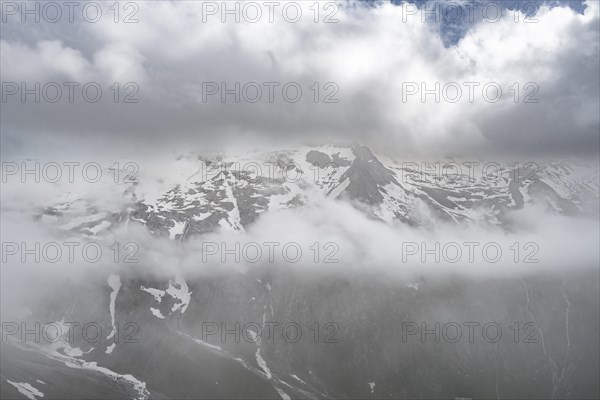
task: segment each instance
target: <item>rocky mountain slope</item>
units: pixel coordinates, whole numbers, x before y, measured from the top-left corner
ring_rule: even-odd
[[[189,275],[171,266],[169,257],[155,261],[163,267],[161,274],[141,262],[90,274],[85,281],[66,278],[59,289],[35,304],[22,304],[27,311],[11,323],[31,327],[37,322],[62,325],[63,337],[56,340],[20,340],[20,334],[3,335],[1,398],[81,398],[211,398],[595,398],[600,392],[596,378],[600,369],[598,363],[598,277],[595,269],[563,274],[531,274],[499,278],[441,277],[425,275],[414,281],[393,280],[366,270],[359,273],[308,274],[271,263],[247,270],[226,269]],[[38,223],[66,238],[111,242],[113,232],[124,227],[143,228],[158,240],[181,243],[216,232],[244,233],[269,212],[317,205],[320,198],[336,199],[340,205],[349,203],[368,218],[389,225],[400,224],[434,229],[438,223],[492,227],[508,231],[512,229],[508,211],[540,206],[552,214],[598,219],[598,167],[563,162],[523,164],[483,164],[467,168],[463,161],[438,165],[396,161],[375,156],[367,147],[330,145],[283,151],[251,152],[240,155],[191,153],[179,156],[163,177],[138,176],[130,181],[107,186],[125,200],[122,209],[106,208],[96,198],[70,193],[34,213]],[[80,326],[93,322],[101,328],[99,335],[84,333]],[[496,325],[502,328],[500,336],[494,335]]]
[[[241,155],[203,155],[194,153],[178,156],[167,177],[132,177],[131,181],[112,188],[116,194],[129,200],[129,208],[116,212],[108,212],[97,208],[93,199],[68,193],[63,200],[40,212],[42,218],[62,228],[94,236],[123,221],[137,222],[145,225],[153,234],[179,240],[192,235],[215,231],[218,227],[242,232],[264,212],[285,208],[301,207],[307,204],[314,191],[319,191],[329,197],[351,202],[373,217],[387,222],[398,221],[413,225],[431,224],[436,220],[472,223],[483,223],[502,226],[509,223],[505,218],[506,211],[539,205],[554,212],[567,215],[598,216],[598,166],[556,161],[547,163],[527,161],[504,164],[491,161],[454,160],[426,162],[381,161],[365,146],[343,147],[330,145],[312,148],[308,147],[285,151],[251,152]]]

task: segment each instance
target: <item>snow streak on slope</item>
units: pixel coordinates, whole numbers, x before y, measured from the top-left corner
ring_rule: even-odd
[[[50,359],[64,363],[67,367],[88,370],[98,372],[110,378],[130,385],[134,391],[136,400],[145,400],[149,398],[150,394],[146,388],[146,383],[139,380],[132,375],[128,374],[119,374],[107,368],[100,366],[95,362],[88,362],[69,355],[62,354],[53,347],[34,344],[36,345],[26,346],[17,345],[24,350],[40,352],[45,356]]]
[[[234,205],[231,210],[225,219],[221,219],[219,223],[222,227],[229,228],[235,231],[243,231],[244,229],[240,222],[240,213],[236,197],[234,196],[232,186],[236,184],[234,179],[232,177],[228,177],[224,182],[225,192],[225,201],[229,202]]]
[[[17,388],[18,391],[26,397],[31,400],[36,400],[36,397],[44,397],[43,393],[28,383],[22,382],[19,383],[13,382],[7,379],[7,382]]]
[[[116,328],[115,323],[115,310],[116,298],[121,287],[121,281],[119,275],[111,274],[108,278],[108,283],[112,290],[110,296],[110,300],[109,309],[111,317],[111,331],[106,339],[110,339],[114,337]]]
[[[185,280],[181,274],[177,274],[174,281],[169,281],[169,286],[165,293],[170,295],[175,299],[179,300],[180,303],[174,304],[171,311],[174,312],[179,310],[182,314],[186,311],[191,299],[192,292],[189,291],[187,284]]]
[[[174,280],[169,280],[167,289],[163,290],[147,287],[143,285],[140,286],[140,290],[153,296],[154,300],[160,305],[167,294],[176,301],[171,308],[169,315],[176,312],[183,314],[187,309],[191,300],[192,291],[190,292],[186,281],[180,273],[176,273]],[[150,310],[154,316],[160,319],[165,319],[165,315],[157,308],[151,307]]]

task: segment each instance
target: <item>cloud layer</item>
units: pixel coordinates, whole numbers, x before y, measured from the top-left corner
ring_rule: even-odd
[[[259,2],[264,16],[255,24],[242,17],[238,24],[229,15],[223,24],[220,12],[213,16],[202,2],[142,2],[134,15],[138,23],[115,23],[109,9],[96,24],[76,17],[72,24],[64,17],[57,23],[21,23],[18,16],[6,15],[1,43],[3,82],[25,83],[32,89],[35,82],[79,82],[73,104],[66,100],[66,87],[60,101],[35,103],[31,94],[23,104],[18,93],[7,98],[2,115],[3,153],[30,152],[36,146],[43,151],[67,151],[67,146],[145,151],[173,146],[201,148],[208,144],[225,145],[234,141],[265,141],[356,140],[381,151],[397,154],[458,155],[513,153],[552,155],[581,154],[596,155],[599,144],[599,3],[587,0],[582,14],[566,6],[540,7],[531,23],[525,23],[525,13],[505,10],[497,21],[476,20],[456,44],[447,44],[436,21],[424,22],[412,4],[394,5],[386,2],[370,7],[348,2],[331,9],[321,8],[317,23],[309,3],[302,3],[302,18],[294,24],[285,19],[280,5],[273,13],[274,22],[269,22],[268,9]],[[206,98],[207,82],[225,83],[229,89],[255,81],[264,90],[262,100],[235,102],[232,94],[221,104],[219,93]],[[103,91],[103,99],[93,104],[82,97],[81,86],[96,81]],[[293,81],[303,90],[302,99],[295,103],[286,102],[281,88]],[[440,83],[440,103],[430,94],[421,102],[422,84],[431,89]],[[494,99],[496,85],[502,89],[502,97],[495,104],[485,100],[482,88],[492,82],[486,93]],[[267,82],[275,82],[273,103],[268,100]],[[119,103],[114,103],[114,81],[119,83]],[[455,97],[457,85],[463,91],[460,101],[451,103]],[[122,100],[128,94],[140,102],[124,104]],[[408,87],[419,88],[418,94],[406,96]],[[475,91],[473,101],[469,100],[469,82]],[[120,19],[136,10],[121,10]],[[337,23],[323,22],[330,13]],[[244,94],[254,98],[253,86]],[[338,103],[324,103],[327,95]],[[524,99],[539,101],[525,104]],[[136,86],[123,86],[132,81]]]

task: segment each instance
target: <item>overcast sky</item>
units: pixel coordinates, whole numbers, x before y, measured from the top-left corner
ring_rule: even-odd
[[[600,120],[599,2],[581,0],[568,5],[556,2],[520,12],[503,8],[497,19],[495,7],[472,6],[469,20],[469,2],[459,0],[467,12],[457,19],[456,9],[438,22],[407,4],[379,3],[369,6],[347,3],[329,8],[322,1],[316,23],[312,2],[302,2],[302,17],[295,24],[284,18],[283,3],[274,9],[273,22],[269,22],[269,9],[258,1],[263,16],[255,24],[242,17],[238,24],[230,14],[225,23],[200,2],[181,1],[139,2],[125,10],[122,2],[117,24],[107,2],[97,23],[87,22],[76,9],[71,23],[64,7],[59,21],[21,22],[21,15],[3,4],[1,52],[2,108],[2,156],[81,150],[128,152],[160,151],[171,147],[198,148],[235,142],[309,142],[329,140],[356,141],[393,155],[468,156],[479,154],[521,154],[547,156],[598,155]],[[261,101],[235,103],[231,94],[223,104],[219,93],[206,97],[206,82],[226,83],[229,88],[255,81],[263,90]],[[31,94],[22,103],[20,93],[6,94],[11,82],[31,88],[53,82],[62,85],[62,98],[54,104],[44,99],[36,104]],[[421,83],[433,90],[437,81],[441,87],[454,81],[462,90],[462,97],[454,104],[455,85],[436,103],[433,94],[421,101]],[[102,99],[94,104],[82,98],[81,86],[94,81],[103,89]],[[304,91],[297,103],[285,101],[281,87],[292,82]],[[487,94],[494,98],[496,85],[502,89],[502,96],[494,103],[485,100],[481,89],[487,84],[494,84]],[[72,104],[64,82],[78,82]],[[269,103],[267,82],[274,82],[274,101]],[[114,101],[113,82],[119,82],[119,103]],[[471,102],[467,81],[476,84]],[[122,103],[128,93],[138,103]],[[319,87],[318,102],[314,101],[316,81]],[[127,15],[138,23],[123,23]],[[327,95],[338,103],[324,103]],[[254,88],[245,93],[254,99]],[[284,15],[294,18],[294,9]],[[407,89],[419,91],[408,96]],[[46,95],[54,97],[53,88]]]

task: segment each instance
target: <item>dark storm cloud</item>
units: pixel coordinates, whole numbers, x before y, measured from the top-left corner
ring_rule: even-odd
[[[22,102],[18,93],[8,97],[2,106],[3,152],[17,152],[33,144],[44,148],[46,144],[67,143],[92,147],[158,149],[167,144],[196,147],[240,140],[267,141],[355,140],[391,153],[440,154],[474,154],[518,151],[538,155],[585,153],[595,156],[598,152],[600,67],[598,31],[599,5],[590,1],[582,14],[566,6],[540,7],[535,23],[514,23],[514,13],[507,13],[499,21],[475,23],[451,46],[444,42],[438,23],[422,23],[421,16],[407,5],[380,4],[375,7],[342,7],[334,14],[339,23],[315,23],[311,11],[305,8],[303,18],[297,23],[287,22],[276,12],[274,24],[263,18],[260,23],[222,23],[218,15],[204,22],[200,2],[139,3],[138,24],[114,23],[111,15],[96,22],[21,23],[17,16],[6,19],[2,34],[2,82],[26,83],[28,88],[52,82],[79,82],[73,102],[69,103],[65,86],[60,101],[35,103],[31,94]],[[207,82],[224,83],[230,88],[256,81],[262,90],[262,99],[254,104],[244,100],[241,88],[239,104],[229,94],[223,104],[218,93],[203,100]],[[431,94],[421,102],[421,83],[428,89],[454,82],[463,90],[461,100],[454,104],[441,93],[439,104]],[[94,103],[82,98],[81,86],[94,81],[102,90],[102,99]],[[502,88],[502,98],[496,103],[485,101],[481,88],[489,82]],[[302,99],[295,103],[286,100],[281,89],[289,82],[303,90]],[[406,84],[416,84],[420,92],[405,99]],[[469,101],[467,82],[477,82],[474,101]],[[269,102],[267,82],[277,82],[273,102]],[[113,82],[119,82],[119,102],[115,102]],[[138,103],[123,103],[127,94]],[[530,94],[537,103],[522,102]],[[314,99],[316,82],[319,88],[317,103]],[[514,83],[519,84],[517,103]]]

